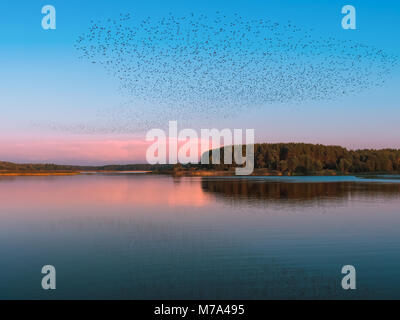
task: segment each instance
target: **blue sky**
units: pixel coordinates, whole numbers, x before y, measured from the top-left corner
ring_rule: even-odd
[[[0,95],[1,99],[0,144],[9,144],[15,141],[50,139],[73,140],[126,139],[128,135],[139,139],[144,132],[130,128],[125,134],[96,130],[80,130],[81,126],[105,128],[109,125],[112,111],[118,112],[118,107],[128,99],[118,90],[118,80],[111,76],[100,66],[78,58],[79,54],[73,45],[80,34],[87,32],[92,20],[116,19],[120,13],[132,13],[135,19],[143,19],[149,16],[156,20],[171,14],[175,16],[186,16],[192,13],[210,15],[218,11],[228,15],[238,13],[247,19],[268,19],[279,22],[291,21],[303,29],[312,29],[315,37],[333,37],[339,40],[350,40],[384,50],[388,54],[400,57],[400,43],[398,35],[400,28],[400,1],[338,1],[334,0],[304,1],[154,1],[74,1],[38,1],[34,0],[16,1],[3,0],[0,4]],[[330,101],[312,101],[302,104],[287,103],[283,104],[272,103],[229,117],[218,117],[202,122],[202,126],[222,128],[255,128],[257,141],[274,142],[298,141],[328,144],[339,144],[352,148],[363,148],[400,147],[400,130],[397,123],[400,116],[399,67],[393,69],[384,86],[370,89],[352,96],[346,96]],[[41,7],[47,4],[53,5],[57,11],[57,30],[44,31],[41,27]],[[357,30],[342,30],[341,25],[341,7],[347,4],[353,5],[357,11]],[[35,160],[27,153],[20,152],[7,155],[7,160],[22,161]],[[188,120],[187,125],[195,128],[201,124],[195,118]],[[52,158],[50,154],[45,160],[60,162],[61,155]],[[120,127],[126,126],[126,119],[121,119]],[[113,124],[118,125],[118,116]],[[0,153],[0,158],[5,158],[5,154]]]

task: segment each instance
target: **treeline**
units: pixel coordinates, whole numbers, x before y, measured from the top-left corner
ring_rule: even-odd
[[[0,172],[26,173],[45,172],[69,172],[92,171],[155,171],[159,171],[172,170],[174,166],[170,165],[161,165],[139,164],[117,165],[91,166],[58,165],[54,164],[18,164],[10,162],[4,162],[0,161]]]
[[[91,167],[76,166],[66,165],[44,164],[18,164],[10,162],[4,162],[0,161],[0,172],[57,172],[72,172],[76,171],[85,170]]]
[[[328,146],[317,144],[293,143],[283,143],[273,144],[263,143],[254,145],[255,169],[264,169],[289,174],[308,174],[328,170],[345,173],[400,172],[400,150],[394,149],[386,149],[376,150],[372,149],[354,150],[348,150],[340,146]],[[207,167],[221,170],[227,170],[237,165],[221,164],[219,165],[213,165]],[[221,158],[223,162],[223,148],[221,148]]]
[[[317,144],[293,143],[285,143],[271,144],[263,143],[254,145],[254,151],[255,169],[281,173],[289,175],[296,174],[302,174],[323,173],[327,171],[331,171],[343,173],[383,173],[400,172],[400,150],[394,149],[386,149],[376,150],[372,149],[356,150],[351,150],[338,146],[328,146]],[[213,164],[207,165],[193,164],[183,165],[179,164],[175,165],[160,165],[140,164],[118,165],[92,166],[81,166],[46,164],[18,164],[0,161],[0,172],[68,172],[91,171],[133,171],[137,170],[152,171],[156,173],[167,173],[172,171],[189,170],[230,170],[237,166],[235,163],[231,164]],[[222,147],[220,151],[222,162],[224,157]],[[211,151],[209,151],[209,156],[211,160]]]

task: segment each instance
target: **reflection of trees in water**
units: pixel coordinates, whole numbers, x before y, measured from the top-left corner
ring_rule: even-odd
[[[262,181],[258,181],[247,179],[235,179],[231,180],[225,179],[202,179],[202,190],[216,196],[227,200],[251,203],[270,202],[301,204],[316,204],[328,202],[344,203],[351,199],[396,199],[400,198],[400,184],[383,183],[345,182],[313,183],[295,183]]]

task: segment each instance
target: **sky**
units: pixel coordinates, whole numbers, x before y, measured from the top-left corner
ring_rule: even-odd
[[[137,85],[128,87],[131,91],[121,89],[126,83],[93,59],[82,56],[82,50],[77,49],[76,44],[80,36],[89,34],[92,24],[107,25],[109,20],[119,19],[121,14],[131,14],[130,27],[137,31],[137,37],[145,37],[147,31],[139,30],[139,22],[149,18],[152,32],[161,33],[160,21],[166,17],[187,17],[204,15],[211,18],[205,24],[214,22],[216,14],[226,16],[222,23],[227,23],[237,14],[247,22],[263,19],[287,25],[288,21],[322,43],[332,38],[337,44],[343,42],[343,54],[348,54],[351,49],[346,43],[357,43],[382,51],[390,57],[400,57],[400,41],[398,35],[400,28],[400,1],[338,1],[334,0],[304,1],[275,0],[225,1],[134,1],[62,1],[58,0],[40,1],[33,0],[17,1],[2,0],[0,4],[0,161],[29,162],[44,162],[71,164],[144,163],[147,144],[144,138],[147,130],[155,127],[166,128],[169,121],[178,120],[183,128],[254,129],[256,142],[304,142],[343,146],[354,149],[363,148],[400,148],[400,130],[397,122],[400,117],[400,69],[398,63],[383,75],[385,82],[345,95],[334,92],[342,87],[336,83],[325,99],[272,99],[264,102],[266,96],[285,95],[291,90],[290,73],[286,72],[279,79],[268,82],[254,72],[257,64],[248,73],[238,77],[221,97],[216,95],[214,80],[201,86],[206,92],[205,97],[186,92],[196,77],[189,68],[179,70],[186,73],[171,72],[167,75],[175,85],[187,81],[189,87],[179,87],[180,91],[165,87],[149,102],[144,102],[142,97],[154,95],[143,74],[128,74],[128,81],[137,80]],[[241,47],[231,46],[227,60],[243,63],[248,59],[239,55],[251,45],[255,52],[260,53],[265,49],[255,37]],[[341,25],[342,17],[341,8],[349,3],[356,8],[357,30],[344,30]],[[56,30],[43,30],[41,7],[49,4],[56,8]],[[230,72],[216,65],[217,83],[222,88],[230,79]],[[364,70],[372,71],[371,79],[381,71],[379,64],[369,64],[369,57],[363,57]],[[281,65],[287,66],[286,57],[294,58],[281,47],[273,47],[274,54],[285,54]],[[296,68],[313,54],[293,60]],[[240,88],[242,83],[245,100],[231,88]],[[151,46],[169,45],[167,40],[158,43],[153,39]],[[145,63],[150,53],[143,60],[126,60],[128,64],[139,62]],[[323,79],[328,76],[315,74],[314,79]],[[174,39],[171,43],[178,47],[182,44]],[[126,51],[123,57],[130,59],[130,52]],[[152,59],[151,66],[162,62]],[[275,76],[280,65],[274,64]],[[280,91],[270,91],[271,84]],[[203,37],[190,43],[203,42]],[[221,38],[210,39],[216,44]],[[178,61],[182,62],[185,56],[179,56]],[[293,68],[293,77],[299,76]],[[84,40],[85,45],[94,44]],[[329,65],[321,70],[327,72]]]

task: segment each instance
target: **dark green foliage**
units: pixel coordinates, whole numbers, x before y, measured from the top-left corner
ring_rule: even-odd
[[[265,143],[254,145],[255,157],[255,169],[264,169],[291,174],[308,174],[325,170],[331,170],[343,173],[393,172],[400,172],[400,150],[391,149],[373,150],[375,149],[355,150],[351,150],[338,146],[330,146],[300,143],[286,143],[270,144]],[[226,165],[222,164],[212,166],[216,168],[228,169],[236,165]],[[221,149],[221,159],[223,154],[223,149]]]

